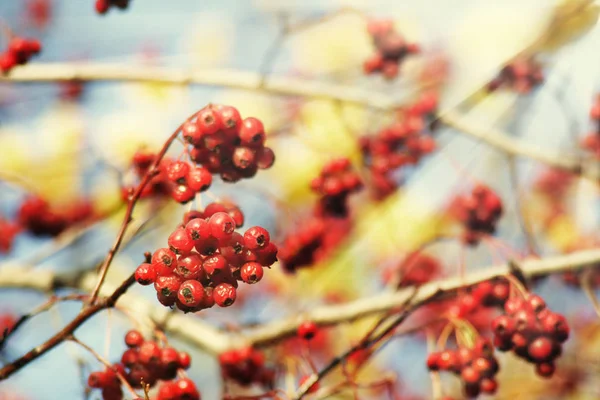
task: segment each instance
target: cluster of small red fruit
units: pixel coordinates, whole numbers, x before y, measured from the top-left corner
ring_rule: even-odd
[[[21,204],[17,213],[16,221],[11,221],[0,218],[0,253],[5,253],[11,250],[13,242],[16,236],[24,231],[28,232],[36,236],[57,236],[74,225],[93,220],[96,216],[92,205],[88,200],[82,199],[75,200],[67,206],[59,208],[53,206],[45,199],[37,194],[26,198]]]
[[[95,4],[95,8],[97,13],[102,15],[107,13],[111,7],[115,7],[122,10],[126,9],[129,5],[130,0],[96,0]]]
[[[42,47],[39,41],[34,39],[27,39],[16,36],[10,40],[8,47],[0,56],[0,72],[7,74],[16,66],[25,64],[29,61],[31,57],[40,53]]]
[[[234,230],[243,226],[243,215],[238,207],[229,204],[211,203],[202,211],[189,212],[184,218],[184,224],[180,225],[168,238],[168,247],[155,250],[150,263],[143,263],[136,269],[135,278],[142,285],[154,284],[158,299],[165,306],[175,306],[186,312],[194,312],[217,305],[223,307],[231,306],[236,299],[238,280],[252,285],[262,279],[265,267],[270,267],[277,259],[277,247],[270,240],[269,232],[264,228],[257,226],[247,229],[243,235]]]
[[[491,394],[495,393],[498,385],[495,376],[499,370],[499,366],[497,360],[494,355],[494,348],[492,344],[488,339],[478,338],[473,348],[465,347],[460,347],[455,350],[447,350],[431,353],[428,357],[427,362],[427,366],[430,371],[448,371],[460,376],[463,382],[465,394],[470,397],[477,397],[480,393]]]
[[[420,50],[417,44],[412,43],[408,43],[404,37],[394,29],[393,21],[389,20],[373,20],[368,22],[367,27],[367,31],[371,35],[373,43],[376,48],[376,52],[364,62],[363,69],[366,74],[372,74],[376,72],[381,72],[386,79],[393,79],[398,75],[401,63],[409,54],[417,54]]]
[[[382,200],[397,190],[398,185],[392,174],[398,169],[404,166],[417,164],[424,156],[432,152],[435,148],[435,140],[428,134],[430,122],[437,107],[438,101],[437,93],[427,92],[422,94],[414,104],[401,111],[400,120],[382,129],[373,136],[364,136],[359,140],[364,162],[370,173],[372,187],[376,198]]]
[[[224,379],[229,379],[243,386],[248,386],[252,384],[258,384],[267,387],[272,387],[275,377],[275,371],[265,365],[265,357],[263,353],[251,347],[242,347],[244,348],[229,350],[220,354],[219,361]]]
[[[512,350],[518,357],[535,364],[537,374],[543,377],[549,377],[553,375],[555,370],[554,360],[562,354],[562,345],[568,338],[570,330],[565,317],[548,309],[543,299],[536,295],[530,295],[526,298],[516,297],[507,301],[504,306],[505,314],[497,317],[492,323],[492,327],[495,336],[494,341],[495,346],[501,351],[507,351]]]
[[[92,372],[88,378],[88,386],[102,390],[102,400],[123,400],[123,394],[119,375],[135,388],[147,386],[152,387],[159,381],[163,381],[158,391],[157,400],[200,400],[200,394],[192,381],[186,378],[176,380],[178,370],[184,370],[190,367],[191,359],[188,353],[178,351],[171,347],[161,347],[156,341],[144,339],[143,335],[138,330],[130,330],[125,337],[125,342],[128,348],[122,355],[121,362],[107,368],[103,371]]]
[[[352,226],[348,208],[348,195],[358,192],[363,186],[362,181],[357,173],[352,167],[350,160],[346,158],[333,159],[323,166],[319,176],[311,182],[311,189],[320,196],[310,218],[303,220],[300,226],[285,237],[280,246],[279,259],[282,266],[286,272],[294,272],[299,268],[309,266],[328,256],[349,233]]]
[[[347,158],[339,158],[331,161],[322,168],[320,175],[311,181],[311,190],[321,196],[314,213],[317,216],[325,217],[330,216],[346,217],[348,214],[348,198],[350,194],[355,193],[361,190],[363,186],[361,179],[357,173],[352,167],[351,161]]]
[[[543,71],[541,65],[531,58],[522,57],[514,60],[503,68],[495,79],[489,83],[487,89],[491,92],[503,87],[509,88],[521,94],[526,94],[539,85],[544,81]]]
[[[499,196],[490,188],[482,184],[476,184],[469,195],[460,196],[457,200],[457,215],[459,220],[463,225],[465,229],[463,236],[464,242],[470,245],[476,245],[480,240],[482,236],[495,233],[497,223],[502,214],[503,210],[502,202]]]
[[[600,159],[600,95],[597,95],[594,101],[594,103],[590,111],[590,117],[594,125],[594,130],[584,137],[581,143],[581,146],[588,151],[590,151],[596,158]]]

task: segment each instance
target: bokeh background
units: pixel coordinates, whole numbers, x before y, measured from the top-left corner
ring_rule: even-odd
[[[362,75],[362,63],[372,50],[364,19],[350,11],[286,37],[275,58],[270,50],[281,34],[281,21],[315,21],[349,6],[369,16],[394,18],[400,31],[423,47],[425,57],[448,56],[451,74],[443,95],[442,108],[452,106],[496,75],[499,66],[539,35],[550,17],[554,4],[546,0],[363,1],[197,0],[133,0],[128,11],[111,10],[105,17],[96,15],[91,0],[52,0],[52,13],[45,26],[31,26],[24,0],[0,0],[0,19],[18,33],[41,39],[44,52],[31,62],[107,62],[135,66],[167,66],[190,70],[201,68],[230,69],[261,72],[266,68],[274,75],[290,75],[318,81],[333,82],[396,95],[411,92],[419,61],[406,65],[402,77],[391,83]],[[244,116],[258,116],[274,136],[269,140],[279,158],[272,170],[259,173],[257,178],[238,185],[216,184],[210,193],[235,199],[246,213],[248,226],[260,224],[282,236],[302,213],[302,205],[312,199],[308,184],[325,160],[340,155],[356,157],[358,150],[351,134],[377,130],[384,121],[361,107],[322,100],[297,101],[261,93],[211,87],[98,82],[84,85],[79,101],[64,100],[64,84],[0,84],[0,177],[21,177],[16,181],[0,180],[0,215],[11,217],[31,186],[57,204],[82,195],[91,199],[98,210],[111,210],[119,201],[119,176],[142,143],[156,149],[183,119],[209,102],[236,105]],[[228,309],[211,310],[198,315],[216,325],[257,323],[309,310],[334,294],[346,300],[382,291],[381,267],[433,234],[434,221],[449,199],[478,178],[502,194],[507,209],[497,236],[514,248],[525,249],[525,239],[516,217],[517,195],[534,216],[537,208],[529,186],[544,168],[528,160],[518,160],[519,191],[512,186],[506,156],[446,128],[438,135],[439,151],[411,171],[401,191],[387,201],[363,211],[352,236],[326,264],[289,278],[276,269],[267,273],[265,287],[278,287],[281,292],[244,286],[244,301]],[[480,123],[497,127],[549,151],[579,155],[577,140],[589,131],[589,108],[600,78],[600,31],[594,26],[585,35],[544,55],[545,85],[526,96],[499,92],[470,111]],[[0,400],[18,393],[24,399],[83,399],[85,374],[100,364],[74,344],[64,344],[0,384]],[[10,253],[0,257],[0,266],[33,265],[38,269],[54,269],[65,275],[92,268],[104,255],[112,242],[122,214],[117,213],[57,252],[56,243],[21,234]],[[567,216],[538,240],[543,254],[559,253],[582,238],[597,235],[600,224],[600,198],[597,187],[582,181],[571,191]],[[408,392],[429,396],[430,382],[424,365],[426,346],[422,339],[400,338],[377,358],[377,370],[397,370]],[[3,360],[14,359],[47,338],[79,311],[79,304],[63,304],[25,324],[1,354]],[[124,347],[122,336],[132,325],[119,311],[105,312],[78,330],[78,337],[112,360],[118,358]],[[116,258],[115,274],[133,271],[144,252],[161,246],[184,207],[169,206]],[[593,320],[593,311],[585,295],[552,278],[535,287],[553,308],[581,321]],[[217,361],[174,339],[173,344],[194,354],[190,374],[206,399],[218,399],[222,390]],[[464,257],[467,270],[501,260],[484,246],[464,252],[455,244],[436,246],[434,253],[442,258],[450,276]],[[48,296],[32,291],[0,288],[0,311],[23,314],[43,302]],[[341,326],[339,345],[347,348],[361,331],[352,326]],[[541,385],[528,369],[508,378],[516,385]],[[153,290],[137,287],[132,290],[152,299]],[[578,398],[597,398],[600,394],[586,389]],[[150,211],[142,207],[139,218],[147,217]]]

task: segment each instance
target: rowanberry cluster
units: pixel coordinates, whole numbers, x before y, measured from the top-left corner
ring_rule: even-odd
[[[291,273],[295,272],[297,269],[310,266],[324,259],[330,255],[347,236],[351,232],[352,224],[349,218],[313,217],[303,221],[301,225],[294,231],[288,234],[280,245],[278,256],[280,263],[286,272]]]
[[[277,259],[277,247],[270,240],[269,231],[257,225],[248,229],[243,235],[234,230],[243,225],[243,215],[239,208],[218,203],[211,203],[201,212],[188,213],[185,217],[186,223],[179,226],[168,238],[168,248],[157,249],[152,256],[151,263],[143,263],[136,269],[135,278],[142,285],[154,284],[158,299],[165,306],[175,306],[186,312],[194,312],[217,305],[221,307],[231,306],[236,300],[238,280],[251,285],[263,279],[263,268],[270,267]]]
[[[111,7],[115,7],[124,10],[129,6],[130,0],[96,0],[95,4],[95,8],[97,13],[102,15],[107,13]]]
[[[7,220],[0,217],[0,254],[9,252],[11,250],[14,239],[21,231],[21,227],[17,224],[13,222]]]
[[[600,159],[600,95],[597,95],[591,108],[590,113],[590,117],[592,121],[593,125],[593,130],[587,135],[583,139],[581,143],[581,147],[586,150],[592,153],[596,158]]]
[[[503,87],[509,88],[521,94],[526,94],[539,85],[544,81],[543,71],[541,65],[531,58],[519,58],[514,60],[503,68],[495,79],[489,83],[487,89],[491,92]]]
[[[199,111],[193,121],[187,122],[183,128],[183,138],[193,146],[190,154],[193,161],[202,165],[213,174],[219,174],[222,180],[226,182],[236,182],[244,178],[250,178],[254,176],[258,169],[268,169],[273,165],[275,158],[274,153],[269,147],[265,147],[266,136],[263,124],[259,119],[252,117],[242,119],[238,110],[231,106],[211,104]]]
[[[183,378],[175,381],[170,381],[162,383],[159,387],[156,400],[201,400],[201,395],[193,381],[188,378]]]
[[[415,254],[413,253],[401,262],[390,266],[383,271],[383,281],[387,283],[395,282],[398,288],[413,286],[420,286],[436,278],[441,274],[442,268],[439,261],[435,257],[420,253]]]
[[[494,334],[494,344],[501,351],[507,351],[512,350],[519,357],[536,365],[536,371],[539,376],[546,377],[553,376],[555,369],[554,361],[562,352],[562,344],[567,340],[570,330],[566,320],[563,316],[548,309],[543,299],[536,295],[529,295],[526,299],[519,297],[512,298],[506,302],[504,308],[506,314],[496,317],[492,323],[492,327]]]
[[[92,388],[102,389],[103,400],[119,400],[123,399],[121,384],[118,374],[128,382],[133,388],[139,388],[148,385],[152,387],[159,381],[170,381],[176,378],[178,369],[188,369],[191,363],[191,359],[188,353],[178,351],[171,347],[161,347],[156,341],[144,339],[143,335],[138,330],[130,330],[125,337],[125,342],[128,348],[122,355],[120,362],[102,371],[92,372],[88,378],[88,385]],[[179,399],[192,399],[192,397],[179,396],[172,399]],[[163,397],[162,399],[166,400],[171,398]],[[199,395],[193,398],[199,399]]]
[[[243,386],[248,386],[255,383],[268,387],[272,387],[275,377],[275,370],[268,368],[265,364],[265,356],[259,351],[251,347],[242,347],[244,348],[229,350],[219,355],[219,360],[224,378],[229,379]]]
[[[59,210],[51,206],[47,200],[39,196],[30,196],[22,202],[18,211],[17,218],[18,222],[24,229],[37,236],[57,236],[66,229],[74,225],[94,218],[94,212],[92,204],[88,200],[82,199],[77,200]]]
[[[363,69],[366,74],[372,74],[376,72],[381,72],[386,79],[393,79],[398,75],[401,63],[409,54],[417,54],[420,50],[417,44],[408,43],[404,37],[394,29],[393,21],[389,20],[373,20],[368,22],[367,27],[367,31],[371,35],[373,43],[376,48],[376,52],[364,62]]]
[[[476,245],[483,235],[496,233],[496,225],[503,211],[502,201],[498,195],[490,188],[482,184],[477,184],[469,195],[465,195],[458,198],[457,211],[458,217],[465,229],[463,236],[464,242],[470,245]]]
[[[396,170],[404,166],[417,164],[423,156],[432,152],[435,148],[435,142],[432,137],[428,135],[434,112],[437,106],[437,94],[432,92],[422,93],[420,98],[411,106],[401,111],[400,120],[387,127],[382,129],[375,136],[366,136],[359,139],[364,162],[370,172],[371,182],[376,199],[384,199],[395,191],[398,185],[393,175]]]
[[[489,394],[495,394],[498,385],[495,376],[500,368],[494,354],[494,347],[489,339],[478,338],[473,348],[461,347],[455,350],[447,350],[431,353],[428,357],[427,362],[427,366],[430,371],[447,371],[459,375],[464,385],[465,394],[469,397],[477,397],[480,393]]]
[[[313,179],[311,183],[311,189],[321,196],[318,203],[315,211],[315,215],[321,217],[346,217],[348,214],[348,199],[349,195],[358,191],[363,187],[362,181],[356,171],[353,170],[350,160],[346,158],[339,158],[331,161],[323,167],[318,177]]]
[[[150,182],[144,187],[140,195],[140,198],[154,197],[171,196],[176,199],[177,186],[175,182],[169,181],[166,170],[168,165],[175,161],[165,156],[160,162],[156,171],[151,178]],[[150,169],[158,155],[146,149],[140,149],[132,156],[132,170],[137,180],[141,180],[146,174],[150,173]],[[127,200],[131,194],[135,190],[135,186],[124,186],[121,193],[123,200]]]
[[[16,66],[25,64],[29,61],[31,57],[40,53],[42,47],[39,41],[35,39],[27,39],[16,36],[10,40],[8,47],[0,56],[0,72],[6,74]]]

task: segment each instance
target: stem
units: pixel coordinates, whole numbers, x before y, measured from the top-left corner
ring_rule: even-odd
[[[119,249],[129,225],[132,220],[132,215],[138,200],[140,199],[142,192],[147,185],[158,172],[159,165],[172,143],[176,139],[184,124],[191,120],[196,113],[195,113],[180,124],[177,128],[166,141],[157,155],[155,160],[144,176],[136,189],[129,198],[124,218],[117,236],[100,269],[100,275],[96,285],[92,293],[89,303],[92,304],[96,301],[101,287],[104,282],[107,273],[116,253]]]
[[[70,338],[76,329],[93,316],[100,311],[107,308],[113,307],[119,298],[126,292],[129,287],[135,283],[135,278],[133,273],[115,290],[111,296],[104,298],[93,304],[91,304],[82,309],[80,313],[68,324],[60,331],[41,345],[36,347],[18,359],[0,369],[0,381],[6,379],[23,367],[35,360],[66,340]]]

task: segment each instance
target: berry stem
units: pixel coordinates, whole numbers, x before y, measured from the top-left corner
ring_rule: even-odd
[[[135,190],[128,199],[127,208],[121,226],[114,243],[104,260],[100,270],[99,277],[95,287],[91,295],[89,303],[94,304],[98,297],[98,294],[107,274],[109,268],[123,240],[125,234],[132,220],[132,215],[138,200],[139,200],[144,189],[155,175],[158,171],[158,167],[172,143],[176,140],[184,124],[191,120],[196,113],[195,113],[180,124],[177,128],[166,141],[161,149],[156,156],[155,160],[148,170]]]

